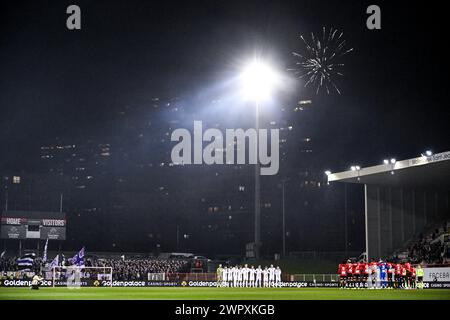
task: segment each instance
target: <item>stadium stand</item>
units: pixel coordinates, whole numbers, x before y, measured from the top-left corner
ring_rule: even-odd
[[[167,274],[188,272],[189,265],[189,261],[185,259],[180,259],[164,260],[144,258],[126,259],[113,259],[99,259],[86,263],[96,267],[112,267],[113,273],[113,280],[120,280],[124,281],[135,280],[145,280],[148,273],[165,273]]]
[[[421,263],[430,265],[431,264],[435,265],[437,264],[441,265],[450,263],[450,244],[449,240],[450,232],[450,220],[448,220],[433,229],[425,235],[421,234],[409,244],[405,250],[400,250],[392,257],[397,261],[408,261],[415,264]]]
[[[119,257],[98,258],[91,257],[86,260],[86,266],[93,267],[111,267],[113,271],[113,280],[129,281],[132,280],[146,280],[148,273],[161,273],[168,274],[189,272],[190,263],[190,259],[162,259],[152,258],[132,257],[127,259],[123,259]],[[17,263],[18,256],[14,256],[12,257],[5,257],[0,260],[0,269],[2,277],[5,277],[7,273],[9,274],[14,273],[14,278],[27,278],[30,273],[38,273],[41,269],[42,260],[39,257],[34,260],[33,265],[24,270]],[[24,272],[18,272],[22,270]],[[65,264],[67,267],[68,263]]]
[[[448,221],[450,213],[449,209],[450,183],[449,175],[450,161],[450,151],[433,154],[422,154],[418,157],[397,161],[383,162],[383,164],[366,167],[353,166],[350,170],[327,174],[328,183],[345,183],[359,185],[364,193],[365,237],[365,253],[369,261],[373,259],[377,260],[395,256],[400,259],[442,263],[447,259],[446,249],[443,243],[445,239],[437,240],[437,234],[448,226],[442,227],[442,221]],[[438,233],[433,229],[429,233],[429,227],[439,222]]]
[[[40,268],[42,262],[41,258],[38,258],[34,259],[32,266],[31,266],[27,268],[20,267],[17,263],[17,259],[20,257],[15,256],[11,257],[0,259],[0,271],[4,272],[11,271],[20,271],[20,270],[32,272],[37,272],[41,269]]]

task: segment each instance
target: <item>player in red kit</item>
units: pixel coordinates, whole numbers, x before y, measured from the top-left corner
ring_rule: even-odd
[[[369,285],[368,284],[369,279],[371,279],[370,275],[371,273],[370,267],[369,263],[365,262],[363,265],[364,268],[363,279],[366,289]]]
[[[359,279],[360,277],[360,287],[363,288],[364,288],[366,283],[365,274],[365,264],[366,263],[362,262],[358,264],[360,272]]]
[[[340,287],[343,288],[346,286],[347,277],[346,266],[345,264],[339,264],[338,271],[340,283]]]
[[[394,274],[395,270],[393,264],[388,262],[387,265],[387,272],[388,288],[392,289],[393,288],[393,284]]]
[[[353,266],[353,270],[354,286],[357,288],[359,288],[360,276],[361,275],[360,270],[359,263],[354,263]]]
[[[409,263],[405,263],[406,274],[405,281],[407,290],[411,288],[411,281],[412,267],[410,263],[408,262]]]
[[[346,266],[347,279],[346,283],[346,287],[353,287],[353,268],[353,264],[348,259]]]
[[[407,288],[407,270],[406,265],[402,265],[401,270],[401,279],[402,285],[401,287],[405,289]]]
[[[395,280],[394,287],[398,289],[399,288],[401,287],[402,281],[402,265],[399,263],[395,265]]]
[[[411,280],[410,285],[412,289],[416,289],[416,270],[412,265],[411,268]]]

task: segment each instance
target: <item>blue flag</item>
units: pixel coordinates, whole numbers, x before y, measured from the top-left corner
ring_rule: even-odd
[[[72,259],[72,264],[78,266],[84,266],[84,260],[85,252],[85,248],[83,247]]]
[[[26,254],[16,260],[16,263],[20,270],[21,269],[26,268],[30,268],[32,267],[34,263],[35,255],[34,253],[30,253]]]

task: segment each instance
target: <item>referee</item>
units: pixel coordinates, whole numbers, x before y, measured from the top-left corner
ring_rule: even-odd
[[[419,289],[423,289],[424,285],[423,284],[424,271],[421,266],[420,263],[417,267],[416,272],[417,279],[416,288]]]
[[[219,287],[222,285],[222,272],[223,274],[222,264],[219,264],[219,265],[216,271],[216,279],[217,283],[216,281],[216,286]]]

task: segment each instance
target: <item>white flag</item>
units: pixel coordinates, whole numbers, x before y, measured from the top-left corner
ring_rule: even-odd
[[[50,268],[52,268],[58,266],[59,266],[59,255],[57,255],[50,264]]]

